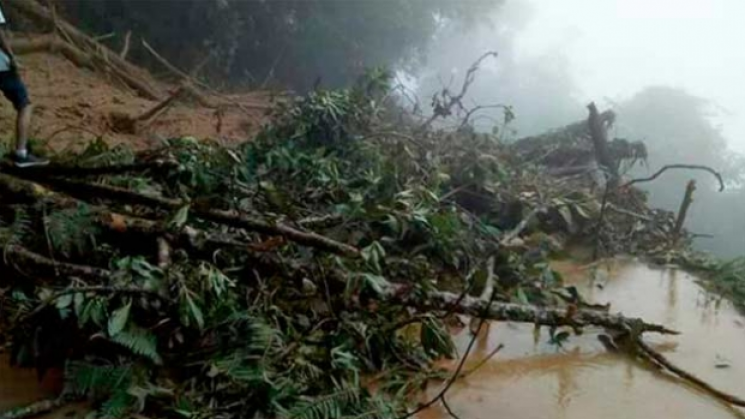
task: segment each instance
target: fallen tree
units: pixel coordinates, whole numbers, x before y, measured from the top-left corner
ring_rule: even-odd
[[[161,148],[137,155],[121,146],[109,148],[99,143],[79,152],[56,156],[54,166],[22,171],[3,166],[0,175],[0,289],[0,318],[15,362],[44,372],[51,368],[65,369],[65,397],[90,399],[101,415],[116,417],[140,415],[328,417],[337,416],[400,417],[411,414],[410,397],[427,379],[440,376],[432,361],[456,355],[445,321],[454,312],[486,320],[525,322],[542,326],[677,333],[667,327],[590,308],[560,297],[561,284],[547,280],[546,254],[529,255],[508,244],[534,233],[545,214],[582,214],[581,199],[593,199],[590,194],[568,199],[566,189],[577,189],[512,167],[501,145],[484,136],[426,132],[419,127],[391,135],[384,107],[377,107],[370,92],[316,92],[282,108],[258,138],[234,149],[188,138],[169,139]],[[480,192],[482,201],[502,205],[519,196],[527,210],[519,212],[510,229],[497,228],[502,216],[486,210],[477,216],[455,198],[465,185]],[[367,376],[383,377],[376,393],[359,384]]]
[[[9,7],[45,28],[49,28],[55,33],[37,41],[32,41],[24,46],[18,45],[22,50],[26,47],[35,47],[44,49],[59,50],[67,57],[79,65],[89,66],[94,65],[110,71],[142,96],[152,100],[160,100],[163,95],[157,87],[157,83],[151,79],[149,74],[143,70],[130,63],[59,16],[34,0],[16,0],[7,2]],[[60,33],[60,38],[55,34]]]

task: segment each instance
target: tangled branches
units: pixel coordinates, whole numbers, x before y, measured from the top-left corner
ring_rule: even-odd
[[[278,111],[273,121],[257,139],[233,149],[188,138],[170,139],[161,148],[139,156],[123,148],[94,143],[81,152],[55,156],[59,166],[39,171],[11,171],[0,174],[0,243],[2,247],[0,311],[15,362],[41,371],[63,367],[66,377],[64,397],[88,397],[103,416],[122,417],[143,412],[153,416],[242,417],[259,415],[290,418],[397,417],[409,414],[409,398],[428,380],[442,375],[432,367],[434,359],[454,356],[454,347],[443,319],[450,313],[551,326],[624,328],[633,323],[641,331],[672,333],[662,326],[597,311],[576,310],[550,291],[557,287],[542,253],[533,256],[509,246],[535,229],[533,221],[550,208],[573,208],[578,215],[584,211],[577,203],[542,194],[537,202],[525,199],[531,209],[506,220],[507,201],[544,182],[510,164],[499,142],[490,136],[435,133],[420,136],[405,130],[392,134],[385,122],[387,108],[370,99],[369,82],[363,91],[317,92]],[[475,296],[491,289],[489,301]],[[489,276],[489,284],[475,282]]]

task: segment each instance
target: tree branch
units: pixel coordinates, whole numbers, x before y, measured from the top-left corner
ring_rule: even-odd
[[[638,347],[646,358],[655,364],[684,380],[689,382],[702,389],[715,397],[729,404],[741,407],[745,407],[745,400],[733,395],[721,391],[713,387],[701,379],[677,366],[670,361],[663,355],[653,349],[640,338],[635,342]]]
[[[339,254],[354,257],[359,256],[359,250],[354,247],[315,233],[300,230],[278,222],[270,222],[234,212],[223,210],[194,208],[190,212],[198,218],[233,227],[269,235],[282,236],[289,240],[305,246],[313,247]],[[175,211],[191,203],[175,199],[159,196],[142,194],[122,188],[56,178],[41,178],[36,177],[35,181],[41,182],[75,197],[103,199],[170,210]],[[35,184],[25,180],[32,185],[25,184],[25,188],[35,189]],[[0,188],[2,187],[3,177],[8,175],[0,174]],[[10,177],[17,184],[25,181]]]
[[[674,169],[702,170],[710,173],[717,178],[720,187],[719,192],[723,191],[725,187],[721,174],[708,166],[702,165],[674,164],[664,166],[650,177],[633,179],[625,183],[623,186],[628,187],[637,183],[653,181],[666,171]]]
[[[107,270],[95,267],[61,262],[56,261],[17,245],[10,245],[5,247],[4,254],[4,261],[23,274],[27,273],[20,268],[35,268],[34,274],[40,274],[47,275],[51,277],[78,277],[82,279],[86,279],[99,280],[110,277],[111,272]]]
[[[644,322],[642,319],[625,317],[619,314],[610,314],[596,310],[579,310],[573,314],[571,309],[556,307],[541,307],[530,305],[496,302],[491,303],[482,299],[466,296],[457,304],[460,295],[448,292],[436,292],[430,293],[422,299],[418,299],[413,293],[398,292],[398,287],[393,286],[382,294],[382,299],[425,310],[437,310],[453,305],[453,312],[478,317],[484,317],[491,320],[521,322],[547,326],[569,326],[573,327],[598,326],[613,330],[626,331],[630,325],[638,325],[640,331],[667,334],[678,334],[678,332],[661,325]],[[488,310],[483,309],[488,306]]]

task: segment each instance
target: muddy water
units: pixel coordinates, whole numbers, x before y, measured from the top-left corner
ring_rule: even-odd
[[[54,377],[48,377],[39,382],[35,371],[31,369],[10,368],[9,357],[5,354],[0,354],[0,412],[19,406],[29,404],[35,401],[47,398],[54,397],[58,388],[56,381]]]
[[[654,418],[745,418],[745,411],[733,409],[690,386],[629,359],[624,355],[608,353],[598,341],[596,332],[588,332],[579,337],[573,337],[561,349],[549,344],[547,331],[535,336],[532,325],[493,324],[478,337],[475,352],[466,364],[465,371],[474,366],[501,343],[505,347],[491,360],[448,390],[448,403],[459,417],[471,419],[504,418],[546,419],[555,418],[589,419]],[[598,273],[591,276],[591,270],[565,264],[558,266],[568,282],[574,282],[592,301],[600,303],[612,302],[611,310],[665,324],[684,333],[676,337],[649,337],[648,341],[673,362],[687,369],[722,390],[745,397],[745,320],[728,303],[715,301],[701,289],[689,274],[670,269],[654,269],[632,261],[616,261],[608,265],[594,267]],[[449,416],[439,406],[423,413],[422,418],[444,418]],[[470,338],[468,330],[457,336],[462,351]],[[437,387],[429,390],[434,395]]]

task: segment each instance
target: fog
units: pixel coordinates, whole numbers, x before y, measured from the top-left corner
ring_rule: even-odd
[[[700,185],[686,226],[695,233],[715,236],[695,241],[698,247],[724,257],[732,257],[745,254],[745,190],[742,186],[745,176],[745,107],[745,49],[738,46],[737,41],[745,38],[745,3],[740,0],[685,1],[661,0],[506,0],[486,25],[446,30],[432,43],[425,67],[416,74],[418,93],[422,99],[444,86],[457,89],[469,65],[485,51],[494,50],[500,53],[496,60],[483,64],[467,96],[468,105],[512,105],[516,118],[507,129],[501,129],[501,138],[510,140],[538,133],[586,118],[586,104],[593,100],[602,108],[613,108],[619,116],[611,135],[645,142],[649,151],[649,167],[628,173],[631,177],[650,174],[664,165],[676,163],[707,165],[723,173],[729,188],[722,194],[709,174],[686,172],[670,172],[654,182],[645,184],[651,205],[677,211],[687,181],[694,178]],[[501,124],[500,109],[485,109],[479,113],[473,124],[483,132]]]
[[[737,42],[745,38],[745,2],[738,0],[561,0],[522,0],[530,3],[533,13],[532,19],[516,40],[518,52],[528,55],[541,55],[557,50],[566,57],[582,99],[617,98],[627,96],[649,85],[668,85],[682,88],[695,95],[712,100],[720,113],[717,119],[729,144],[738,151],[745,152],[745,50]]]

